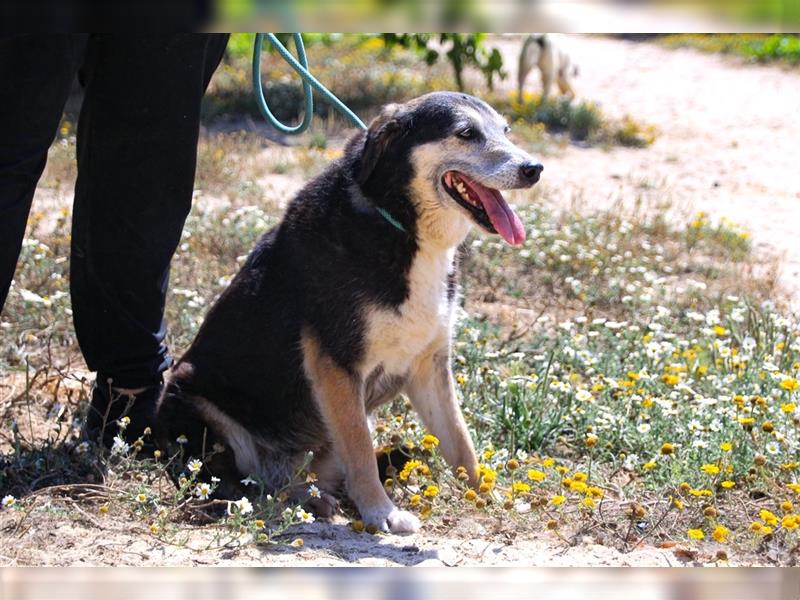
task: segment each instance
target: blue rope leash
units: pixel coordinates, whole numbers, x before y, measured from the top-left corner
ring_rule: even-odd
[[[302,38],[300,33],[293,33],[293,39],[296,47],[299,60],[295,58],[273,33],[257,33],[255,39],[253,61],[253,85],[257,104],[266,121],[284,134],[295,135],[304,132],[309,126],[313,117],[313,91],[316,90],[320,94],[355,126],[365,130],[368,126],[337,97],[311,74],[308,69],[308,63]],[[270,110],[264,97],[261,74],[261,58],[263,41],[265,36],[276,49],[285,61],[300,75],[302,81],[304,100],[304,113],[302,121],[297,126],[288,126],[278,120]],[[384,219],[397,229],[405,233],[403,225],[384,209],[376,206],[375,208]]]

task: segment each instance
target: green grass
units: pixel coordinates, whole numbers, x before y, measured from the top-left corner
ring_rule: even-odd
[[[657,131],[653,126],[640,123],[628,116],[619,121],[608,118],[595,103],[588,101],[572,102],[563,98],[548,98],[544,103],[539,95],[528,92],[524,96],[522,102],[517,101],[515,93],[509,93],[506,97],[498,96],[485,99],[497,110],[508,117],[516,127],[535,127],[539,125],[552,134],[566,134],[572,140],[597,145],[619,145],[633,147],[646,147],[653,143],[657,136]]]
[[[659,38],[659,43],[671,47],[686,47],[698,49],[707,52],[731,54],[760,62],[781,62],[794,65],[800,63],[800,35],[788,34],[678,34],[669,35]]]

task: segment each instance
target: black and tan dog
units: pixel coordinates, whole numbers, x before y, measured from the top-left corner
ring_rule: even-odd
[[[240,478],[254,476],[276,487],[284,486],[310,449],[314,452],[313,469],[320,489],[333,494],[343,483],[365,522],[391,532],[415,531],[420,525],[416,516],[396,508],[386,494],[379,479],[370,430],[370,413],[404,391],[428,430],[440,439],[440,452],[452,467],[465,466],[474,485],[477,481],[477,459],[457,401],[450,364],[450,351],[456,278],[456,250],[474,223],[516,245],[526,237],[522,223],[497,190],[532,187],[543,168],[505,138],[509,126],[491,107],[474,97],[455,93],[432,93],[405,104],[387,106],[368,128],[348,141],[344,155],[300,191],[280,224],[261,239],[241,270],[210,311],[193,344],[176,365],[160,402],[157,432],[163,446],[183,434],[189,439],[184,456],[202,457],[214,446],[225,449],[206,461],[205,467],[222,481],[220,493],[231,497]],[[326,493],[315,509],[330,513],[335,501]]]

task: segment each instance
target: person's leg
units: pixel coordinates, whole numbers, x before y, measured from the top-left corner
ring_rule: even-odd
[[[14,273],[35,188],[46,162],[48,149],[54,138],[70,88],[83,55],[86,37],[73,35],[49,35],[0,35],[0,313],[5,302]]]
[[[194,181],[201,100],[210,79],[223,54],[228,37],[224,35],[186,34],[178,35],[92,35],[82,76],[87,88],[78,126],[78,171],[73,218],[71,288],[76,334],[88,367],[97,373],[98,384],[86,425],[91,435],[100,416],[103,421],[119,418],[124,409],[110,409],[102,404],[113,398],[112,388],[144,391],[141,410],[130,412],[135,424],[127,437],[132,440],[147,424],[163,373],[172,362],[164,341],[166,330],[164,311],[170,261],[180,239],[184,221],[190,209]],[[116,428],[112,427],[102,438],[108,443]],[[128,404],[135,396],[126,395],[122,404]]]

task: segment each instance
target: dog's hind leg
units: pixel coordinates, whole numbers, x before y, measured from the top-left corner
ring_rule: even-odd
[[[524,95],[523,91],[524,87],[524,83],[532,67],[526,53],[527,49],[524,48],[520,56],[517,76],[518,90],[517,96],[519,104],[522,104],[524,100]]]
[[[552,70],[552,62],[551,60],[549,66],[541,66],[541,81],[542,85],[541,104],[544,105],[548,98],[554,82],[554,74]]]
[[[561,94],[566,96],[570,101],[574,99],[575,93],[566,75],[566,71],[562,69],[559,73],[557,81],[558,86]]]
[[[387,495],[380,481],[360,383],[357,378],[340,367],[321,347],[315,336],[305,331],[302,337],[303,358],[306,375],[311,385],[314,397],[329,433],[333,449],[344,469],[347,492],[358,508],[366,525],[395,533],[412,532],[418,530],[420,525],[419,519],[411,513],[397,509]]]
[[[455,469],[462,465],[467,470],[470,485],[476,488],[479,482],[477,457],[459,406],[449,359],[449,353],[446,346],[425,355],[417,362],[406,387],[412,404],[420,416],[425,426],[440,442],[440,452],[449,465]]]

